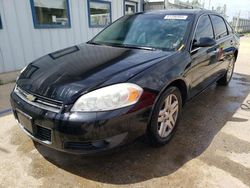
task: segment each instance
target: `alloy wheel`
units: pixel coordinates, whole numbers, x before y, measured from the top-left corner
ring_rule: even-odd
[[[231,78],[233,74],[234,64],[234,59],[230,61],[229,66],[227,72],[227,80],[228,82]]]
[[[173,95],[175,94],[171,94],[169,95],[168,95],[163,104],[158,116],[158,130],[157,128],[158,133],[161,138],[166,138],[173,130],[176,124],[177,119],[179,110],[179,102],[177,96]]]

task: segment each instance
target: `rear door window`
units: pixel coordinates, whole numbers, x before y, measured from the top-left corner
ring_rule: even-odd
[[[227,28],[224,21],[222,17],[214,15],[211,15],[212,25],[213,23],[215,34],[215,39],[219,39],[224,37],[228,35],[227,30]]]

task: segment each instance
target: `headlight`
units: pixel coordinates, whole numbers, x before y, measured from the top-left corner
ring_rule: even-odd
[[[82,112],[105,111],[117,109],[135,104],[139,99],[143,91],[144,90],[140,87],[134,84],[128,83],[120,83],[122,84],[117,84],[105,87],[88,93],[82,96],[76,101],[71,110],[71,111],[76,112]]]

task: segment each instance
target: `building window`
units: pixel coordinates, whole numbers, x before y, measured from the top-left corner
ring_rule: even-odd
[[[124,14],[127,15],[133,14],[137,12],[138,12],[138,3],[133,1],[125,0],[124,3]]]
[[[104,27],[110,24],[111,22],[111,2],[106,1],[94,0],[90,0],[88,1],[89,17],[89,26],[92,27]]]
[[[0,17],[0,29],[2,29],[2,25],[1,14]]]
[[[31,2],[34,25],[35,28],[69,28],[70,26],[69,4],[68,0],[30,0]]]

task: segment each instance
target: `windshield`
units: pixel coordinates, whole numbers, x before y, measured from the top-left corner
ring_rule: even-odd
[[[110,45],[112,46],[135,47],[147,48],[167,50],[176,50],[182,45],[185,38],[189,29],[191,22],[191,15],[182,15],[150,14],[136,14],[131,16],[126,16],[120,19],[105,29],[93,39],[90,43]]]

